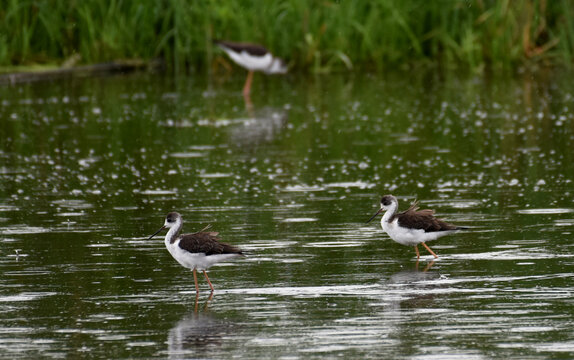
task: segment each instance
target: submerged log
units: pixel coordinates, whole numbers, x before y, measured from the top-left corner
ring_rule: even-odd
[[[137,60],[131,61],[117,61],[105,63],[81,66],[73,67],[64,67],[52,70],[32,71],[0,74],[0,85],[15,84],[20,83],[52,80],[67,77],[79,77],[102,76],[121,73],[128,73],[145,69],[156,69],[161,67],[161,61],[146,62]]]

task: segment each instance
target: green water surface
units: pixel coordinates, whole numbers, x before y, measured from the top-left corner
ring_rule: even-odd
[[[574,85],[569,74],[558,71],[503,78],[426,74],[351,75],[266,77],[256,74],[250,106],[241,95],[243,77],[208,79],[204,76],[175,77],[143,74],[10,85],[0,88],[0,358],[32,358],[414,358],[419,359],[574,358],[573,242],[574,218]],[[160,227],[167,212],[176,210],[185,218],[184,232],[198,231],[208,224],[227,242],[245,249],[248,256],[213,267],[209,273],[216,290],[212,297],[204,280],[197,300],[191,273],[172,260],[160,237],[147,238]],[[416,199],[445,219],[470,229],[429,244],[440,257],[435,261],[425,250],[417,264],[414,249],[392,242],[376,222],[364,223],[377,209],[381,194],[397,195],[402,210]]]

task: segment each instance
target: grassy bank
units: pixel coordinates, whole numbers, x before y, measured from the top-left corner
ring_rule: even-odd
[[[422,1],[417,0],[339,1],[288,0],[280,1],[256,0],[250,2],[214,0],[193,1],[187,0],[0,0],[0,66],[5,67],[48,63],[61,64],[71,59],[78,59],[81,64],[104,62],[119,59],[142,59],[163,58],[169,68],[175,71],[200,70],[221,60],[220,52],[214,52],[210,39],[214,38],[261,43],[289,61],[291,66],[299,70],[316,72],[347,69],[383,70],[424,64],[480,70],[511,70],[523,65],[541,64],[552,65],[570,65],[573,59],[574,47],[574,3],[568,0],[456,0]]]

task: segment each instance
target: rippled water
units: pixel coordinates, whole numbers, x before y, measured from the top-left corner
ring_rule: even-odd
[[[18,85],[0,89],[0,357],[5,358],[299,358],[567,358],[574,357],[573,295],[574,159],[574,89],[568,77],[552,74],[500,79],[449,78],[409,75],[263,78],[256,77],[250,107],[240,95],[243,77],[206,84],[200,79],[139,75]],[[217,290],[211,298],[206,282],[200,282],[202,293],[196,298],[191,274],[172,259],[159,238],[147,239],[163,224],[163,216],[174,209],[184,216],[186,232],[198,231],[209,223],[226,241],[247,250],[248,256],[213,267],[209,275]],[[375,211],[381,194],[396,194],[402,209],[416,199],[448,220],[470,229],[429,244],[440,256],[436,261],[426,252],[417,264],[413,249],[391,242],[376,222],[364,224]]]

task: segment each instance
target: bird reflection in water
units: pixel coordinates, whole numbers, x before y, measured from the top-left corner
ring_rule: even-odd
[[[425,336],[425,333],[416,332],[416,326],[414,329],[412,324],[421,321],[421,314],[443,306],[441,302],[443,298],[437,288],[443,286],[439,283],[442,276],[438,271],[430,271],[433,262],[427,264],[424,270],[418,270],[418,261],[414,268],[407,270],[400,271],[394,274],[385,282],[383,292],[381,317],[385,319],[386,333],[389,339],[394,339],[400,344],[411,344],[413,339],[418,339]],[[424,319],[430,319],[425,315]]]
[[[434,260],[425,266],[423,270],[419,270],[419,261],[416,261],[414,269],[410,270],[404,270],[396,273],[391,276],[389,280],[389,284],[393,284],[393,286],[400,286],[404,285],[410,287],[416,282],[420,283],[419,286],[428,286],[424,282],[428,280],[434,280],[440,278],[440,274],[434,271],[430,271],[435,262]]]
[[[393,295],[393,299],[385,312],[395,313],[399,318],[402,313],[401,309],[408,308],[417,308],[430,306],[435,299],[436,293],[432,290],[439,286],[436,281],[443,277],[438,271],[430,271],[434,264],[434,260],[427,264],[423,270],[419,270],[419,264],[417,260],[414,269],[401,271],[394,274],[390,277],[386,285],[391,291]]]
[[[194,312],[186,315],[171,328],[168,335],[168,356],[173,359],[195,357],[204,357],[206,352],[211,348],[221,346],[223,337],[230,332],[231,326],[229,322],[223,321],[218,319],[207,311],[208,305],[214,296],[212,292],[202,307],[202,311],[198,311],[199,307],[199,296],[197,293],[195,303]]]
[[[203,311],[207,311],[209,303],[212,301],[214,294],[214,292],[211,292],[209,296],[203,306]],[[196,292],[195,303],[194,308],[194,312],[197,313],[199,308],[199,293]]]
[[[285,128],[288,118],[287,110],[281,108],[265,107],[256,111],[250,111],[249,118],[243,119],[238,119],[237,124],[230,129],[230,138],[235,145],[244,148],[255,147],[261,144],[272,142],[275,136]]]
[[[433,259],[430,263],[428,263],[422,271],[424,273],[425,273],[431,269],[435,262]],[[419,260],[417,259],[415,266],[415,271],[418,272],[419,270]]]

